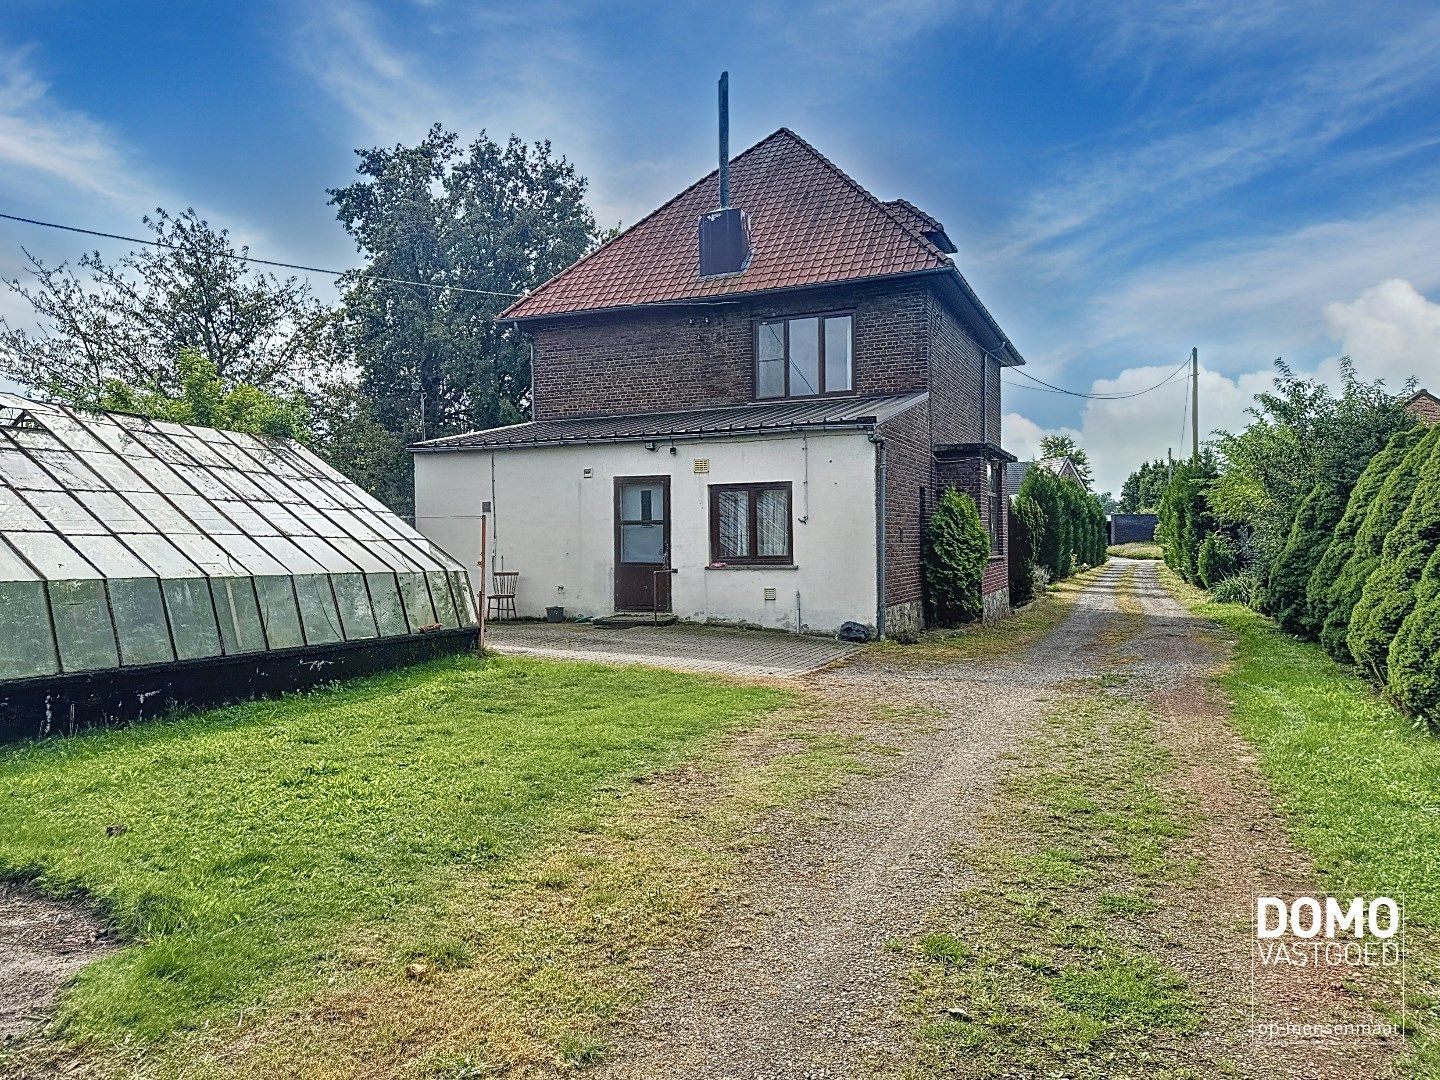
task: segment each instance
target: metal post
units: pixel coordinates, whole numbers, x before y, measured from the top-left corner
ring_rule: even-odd
[[[720,75],[718,94],[719,116],[719,200],[720,208],[727,208],[730,202],[728,137],[729,133],[728,90],[728,70]]]
[[[1200,448],[1198,410],[1198,348],[1192,347],[1191,365],[1192,369],[1191,407],[1192,411],[1191,419],[1192,433],[1192,461],[1198,465],[1200,454]]]
[[[478,564],[480,571],[480,587],[478,591],[478,651],[483,656],[485,649],[486,619],[487,607],[487,538],[488,517],[482,513],[480,528],[480,547]]]

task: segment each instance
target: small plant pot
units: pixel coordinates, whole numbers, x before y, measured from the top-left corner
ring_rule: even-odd
[[[546,608],[546,621],[549,623],[562,623],[565,619],[565,610],[563,606],[551,606]]]

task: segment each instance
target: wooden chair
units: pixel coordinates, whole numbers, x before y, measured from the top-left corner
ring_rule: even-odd
[[[497,571],[492,574],[493,589],[488,597],[489,613],[491,617],[502,620],[507,618],[512,620],[517,618],[515,599],[519,572],[505,571]]]

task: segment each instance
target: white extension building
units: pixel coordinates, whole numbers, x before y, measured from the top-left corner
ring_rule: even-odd
[[[517,606],[520,617],[543,617],[549,607],[563,607],[567,618],[659,609],[691,621],[752,624],[790,630],[831,633],[847,620],[876,627],[881,572],[878,425],[926,402],[925,392],[803,403],[776,403],[650,415],[534,422],[424,443],[415,448],[417,529],[471,566],[477,585],[481,517],[486,515],[491,569],[518,571]]]

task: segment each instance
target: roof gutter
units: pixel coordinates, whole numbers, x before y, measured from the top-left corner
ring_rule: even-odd
[[[833,431],[874,431],[882,421],[872,416],[849,421],[835,421],[756,428],[737,428],[697,432],[675,431],[605,436],[591,436],[522,441],[500,444],[489,444],[413,445],[407,448],[412,454],[425,453],[471,451],[491,452],[515,449],[529,449],[556,446],[590,446],[667,441],[694,441],[750,435],[794,434]]]

